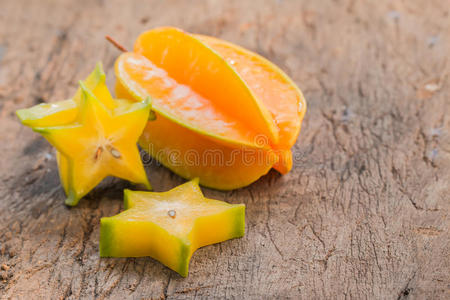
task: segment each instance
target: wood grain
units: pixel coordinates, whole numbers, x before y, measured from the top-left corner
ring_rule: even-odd
[[[280,1],[102,1],[0,0],[0,265],[0,298],[83,299],[218,298],[232,298],[373,299],[450,299],[450,294],[450,171],[450,87],[449,83],[450,23],[448,2],[436,0],[422,1]],[[150,258],[128,259],[100,259],[98,253],[100,217],[114,215],[122,209],[122,189],[129,185],[117,179],[108,179],[75,208],[63,206],[64,196],[59,184],[54,153],[44,139],[18,123],[14,110],[39,103],[61,100],[73,96],[78,81],[89,73],[98,60],[104,63],[110,87],[113,83],[113,63],[119,52],[103,39],[108,33],[129,49],[140,31],[162,25],[173,25],[192,32],[217,36],[242,45],[272,60],[288,73],[303,91],[308,102],[308,110],[300,137],[295,147],[294,170],[283,177],[273,171],[249,187],[229,192],[204,189],[206,196],[247,205],[247,232],[245,237],[200,249],[192,258],[189,277],[184,279]],[[155,162],[146,167],[152,184],[159,191],[166,190],[184,181]]]

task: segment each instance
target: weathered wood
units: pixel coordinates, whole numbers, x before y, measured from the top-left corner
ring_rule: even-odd
[[[2,298],[178,298],[272,298],[276,296],[297,298],[450,299],[450,238],[449,234],[450,174],[450,88],[449,81],[450,25],[448,1],[244,1],[52,1],[0,0],[0,265],[0,294]],[[50,102],[70,97],[75,91],[78,79],[85,77],[98,60],[103,61],[111,87],[113,82],[113,63],[119,52],[103,39],[108,33],[129,48],[140,31],[160,25],[175,25],[192,32],[214,35],[245,46],[269,58],[286,70],[303,90],[308,102],[308,110],[301,135],[295,147],[295,167],[291,173],[281,176],[273,171],[251,186],[227,193],[204,189],[207,196],[247,205],[247,232],[244,238],[199,249],[192,259],[189,278],[184,279],[152,259],[100,259],[98,253],[99,219],[121,211],[122,189],[128,185],[120,180],[109,180],[90,194],[78,207],[69,209],[63,205],[64,195],[59,185],[54,154],[49,146],[41,137],[19,124],[13,110],[45,101]],[[184,181],[164,168],[151,163],[147,169],[153,186],[161,192]]]

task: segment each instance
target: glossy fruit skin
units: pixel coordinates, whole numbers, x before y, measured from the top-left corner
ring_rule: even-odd
[[[29,108],[16,110],[16,113],[22,124],[32,128],[42,128],[67,125],[76,122],[79,115],[79,107],[82,96],[82,89],[78,88],[73,98],[67,100],[51,103],[43,103]],[[84,83],[88,89],[91,89],[98,99],[101,99],[103,104],[109,109],[115,109],[119,104],[112,98],[105,84],[105,80],[106,76],[103,70],[102,64],[99,62],[93,70],[84,81]],[[68,172],[68,162],[66,157],[58,151],[56,151],[56,157],[61,185],[62,185],[66,195],[69,195]]]
[[[117,108],[120,103],[113,99],[105,83],[106,75],[103,70],[102,64],[99,62],[93,72],[83,81],[87,88],[92,90],[93,94],[102,101],[106,108],[111,109]],[[62,110],[59,112],[42,119],[31,127],[43,127],[69,124],[75,122],[79,116],[79,109],[78,111],[82,96],[82,91],[79,87],[75,95],[71,101],[75,104],[73,108]],[[61,184],[65,192],[68,197],[65,201],[67,205],[72,206],[76,205],[80,198],[87,192],[78,193],[78,194],[71,191],[69,181],[69,162],[66,156],[57,151],[56,154],[56,159],[58,166],[59,175]],[[61,106],[62,102],[58,102],[56,105]],[[53,123],[49,122],[51,117]]]
[[[306,102],[302,93],[293,81],[278,67],[263,57],[253,52],[231,43],[217,38],[202,35],[192,34],[197,38],[222,56],[231,65],[253,92],[264,104],[272,115],[275,123],[279,130],[279,139],[277,143],[272,143],[272,147],[277,153],[279,160],[273,167],[281,173],[286,174],[292,167],[292,155],[290,149],[295,143],[300,131],[302,121],[306,112]]]
[[[278,142],[278,129],[274,123],[272,116],[263,103],[259,100],[225,59],[195,37],[176,28],[170,27],[161,27],[142,33],[135,42],[134,52],[143,55],[158,67],[166,71],[169,77],[189,87],[211,101],[219,109],[239,122],[248,126],[257,133],[265,136],[272,142]],[[203,127],[201,131],[209,130]]]
[[[201,185],[220,190],[230,190],[247,186],[269,172],[273,165],[277,160],[277,155],[271,150],[241,147],[232,147],[219,143],[180,125],[161,115],[157,115],[156,120],[149,122],[139,140],[140,147],[165,166],[183,178],[190,179],[198,177]],[[116,86],[116,95],[122,98],[128,98],[132,97],[122,85],[118,82]]]
[[[184,277],[188,276],[189,261],[196,249],[208,245],[243,236],[245,232],[245,204],[230,204],[221,201],[205,198],[201,192],[197,180],[193,180],[166,192],[160,193],[124,191],[124,205],[125,211],[115,216],[101,219],[100,236],[100,257],[134,257],[149,256],[154,258]],[[174,213],[172,218],[166,213],[173,208]]]
[[[21,121],[23,125],[30,127],[43,127],[59,125],[64,125],[69,123],[76,119],[77,111],[77,103],[71,99],[69,99],[55,103],[42,103],[37,105],[30,108],[16,110],[16,114]]]
[[[176,76],[181,83],[192,84],[190,76],[199,56],[188,45],[189,52],[194,62],[185,69],[180,67],[178,63],[184,54],[178,50],[168,55],[163,49],[167,43],[171,43],[172,35],[188,35],[196,46],[199,42],[206,46],[201,48],[201,53],[213,53],[221,57],[250,90],[253,97],[269,111],[278,133],[276,139],[271,140],[262,134],[263,145],[269,145],[271,149],[260,150],[251,150],[253,157],[265,157],[259,164],[237,163],[214,165],[201,160],[209,153],[221,153],[223,161],[230,161],[231,155],[238,155],[238,161],[245,161],[243,153],[248,152],[249,144],[242,142],[229,143],[225,140],[206,134],[202,128],[195,128],[189,123],[169,116],[163,111],[159,111],[158,118],[154,124],[148,124],[140,140],[140,146],[172,171],[185,178],[199,177],[202,185],[217,189],[228,190],[243,187],[255,181],[273,167],[284,175],[291,170],[293,163],[291,148],[294,144],[300,131],[302,121],[306,111],[306,102],[301,92],[292,80],[276,66],[261,56],[233,44],[211,37],[189,34],[174,28],[159,28],[142,34],[135,43],[135,52],[142,54],[159,67],[167,71],[168,76]],[[143,96],[133,88],[132,77],[122,81],[124,76],[118,73],[117,66],[125,56],[136,55],[125,53],[116,62],[116,75],[118,79],[115,92],[121,97],[139,99]],[[227,86],[224,81],[208,81],[207,87]],[[200,159],[199,163],[191,163],[192,156]],[[178,156],[175,160],[170,158],[168,153]],[[167,97],[166,101],[170,103],[171,99]],[[195,88],[201,89],[202,85]],[[153,84],[152,79],[148,80]]]
[[[60,170],[68,177],[62,179],[66,180],[67,195],[66,204],[72,206],[77,205],[78,201],[97,185],[107,176],[113,176],[137,183],[141,183],[151,190],[136,143],[148,119],[151,104],[149,99],[142,102],[135,102],[125,107],[118,106],[115,110],[108,109],[93,93],[84,83],[80,82],[82,89],[82,100],[79,107],[79,121],[65,126],[45,127],[36,127],[32,129],[43,135],[61,154],[59,163],[64,162],[64,168]]]
[[[260,134],[249,126],[245,122],[239,121],[229,112],[221,109],[214,99],[205,97],[198,91],[193,90],[190,86],[185,85],[170,77],[167,72],[157,66],[144,56],[133,52],[122,53],[116,61],[115,68],[117,79],[128,91],[134,99],[142,100],[150,94],[153,100],[152,109],[159,114],[182,126],[226,145],[259,148],[270,148],[270,139],[266,138],[264,144],[254,142]],[[248,101],[243,97],[242,102]],[[239,80],[242,85],[245,84]]]
[[[91,74],[82,82],[73,99],[52,103],[39,105],[26,109],[18,110],[16,113],[23,124],[44,135],[50,143],[58,149],[56,156],[61,183],[67,196],[65,203],[70,206],[76,205],[80,199],[99,183],[106,176],[113,175],[137,183],[143,183],[146,187],[151,188],[142,165],[136,143],[139,136],[147,121],[151,105],[150,99],[139,102],[112,98],[105,83],[105,75],[100,62]],[[98,169],[99,160],[95,159],[98,148],[97,142],[94,150],[82,160],[73,158],[86,151],[90,143],[94,143],[94,132],[103,132],[114,127],[113,122],[121,122],[114,128],[118,135],[112,139],[117,142],[135,138],[135,142],[130,142],[131,147],[125,147],[121,144],[116,146],[115,153],[121,148],[120,159],[116,159],[109,155],[110,150],[100,147],[99,157],[103,160],[107,157],[113,158],[110,162],[103,165],[103,171],[99,170],[95,171],[98,176],[94,176],[94,171],[81,173],[72,171],[76,169],[82,170],[80,166],[89,165],[88,169]],[[74,130],[82,124],[85,112],[81,107],[87,107],[87,102],[101,115],[105,116],[103,124],[94,122],[95,118],[92,113],[89,121],[93,128],[85,132],[93,135],[89,137],[75,136]],[[64,143],[70,143],[78,139],[83,139],[85,144],[78,145],[79,149],[75,150],[65,147]],[[127,126],[131,126],[126,138],[120,135],[127,130]],[[112,132],[105,132],[110,138],[115,136]],[[66,141],[62,144],[57,141],[62,139]],[[65,130],[67,134],[60,134]],[[99,141],[101,145],[105,141]],[[127,166],[125,162],[131,165]]]

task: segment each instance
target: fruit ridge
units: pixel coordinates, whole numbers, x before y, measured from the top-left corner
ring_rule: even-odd
[[[73,99],[37,106],[16,112],[20,120],[26,125],[45,136],[48,141],[57,149],[57,158],[59,173],[62,185],[67,195],[66,204],[73,206],[105,177],[111,175],[138,183],[144,184],[147,188],[151,188],[145,173],[136,144],[139,136],[147,121],[151,105],[149,98],[140,102],[132,102],[120,99],[114,100],[111,96],[105,84],[105,76],[101,64],[97,64],[96,68],[80,86]]]

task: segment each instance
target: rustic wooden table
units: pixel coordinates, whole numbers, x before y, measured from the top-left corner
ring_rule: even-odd
[[[449,80],[450,26],[449,6],[447,1],[248,1],[102,1],[0,0],[0,294],[2,298],[113,298],[272,298],[276,296],[309,299],[317,298],[422,299],[450,298],[449,208],[450,204],[450,90]],[[13,112],[18,108],[65,99],[73,95],[78,81],[89,73],[98,60],[104,63],[110,86],[114,83],[113,64],[119,52],[104,40],[105,33],[111,35],[128,47],[142,30],[162,25],[174,25],[189,31],[217,36],[245,46],[272,60],[290,75],[303,91],[308,102],[308,110],[300,137],[295,147],[295,167],[289,174],[282,176],[273,171],[249,187],[229,192],[203,189],[209,197],[247,205],[247,231],[245,237],[200,249],[192,258],[189,278],[183,278],[150,258],[128,259],[99,259],[99,218],[115,214],[122,209],[122,191],[128,184],[116,179],[110,179],[73,209],[63,205],[64,195],[59,183],[54,153],[42,137],[19,124]],[[153,163],[146,168],[156,191],[166,190],[184,181],[166,169]]]

